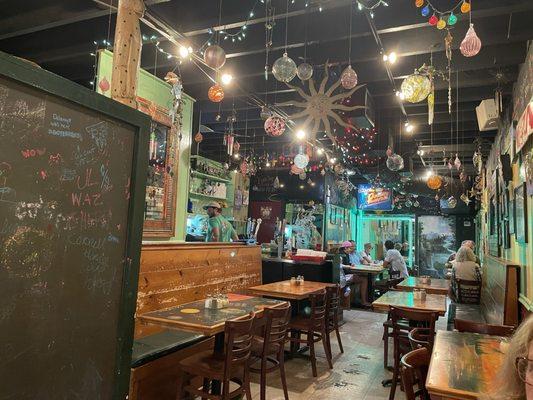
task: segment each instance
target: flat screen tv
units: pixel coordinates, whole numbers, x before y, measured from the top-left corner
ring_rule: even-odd
[[[393,206],[392,199],[392,190],[387,188],[374,187],[369,184],[362,184],[358,186],[358,208],[362,210],[371,211],[388,211],[392,210]]]

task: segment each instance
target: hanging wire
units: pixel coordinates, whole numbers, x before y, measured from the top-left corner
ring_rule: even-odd
[[[222,8],[222,4],[223,0],[220,0],[219,3],[219,11],[218,22],[218,26],[221,26],[221,22]],[[220,39],[221,31],[217,31],[217,38],[216,42],[218,46],[220,43]]]
[[[291,0],[287,0],[286,3],[286,13],[285,32],[285,53],[287,53],[288,41],[288,29],[289,11],[289,1]]]
[[[349,65],[351,65],[351,61],[352,41],[352,30],[353,10],[353,3],[351,0],[350,4],[350,8],[349,27],[349,37],[348,35],[349,41],[349,48],[348,55]]]

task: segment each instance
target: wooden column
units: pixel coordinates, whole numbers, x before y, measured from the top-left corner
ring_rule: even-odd
[[[113,65],[111,91],[112,98],[120,102],[133,108],[137,108],[136,95],[138,73],[139,73],[142,39],[140,29],[140,18],[144,15],[145,7],[143,0],[119,0],[113,54]]]

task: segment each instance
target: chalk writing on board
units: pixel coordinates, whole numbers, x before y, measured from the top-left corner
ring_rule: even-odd
[[[60,181],[73,181],[76,179],[77,175],[77,171],[73,169],[65,168],[64,167],[61,171],[60,176]]]
[[[96,124],[86,127],[86,130],[94,141],[99,151],[103,151],[107,145],[108,127],[107,122],[103,121]]]
[[[46,152],[46,148],[38,148],[34,149],[25,149],[21,150],[22,157],[26,159],[29,158],[41,156],[45,154]]]
[[[78,145],[76,149],[73,153],[74,160],[77,166],[79,167],[87,165],[92,163],[98,158],[97,152],[97,148],[93,147],[89,149],[82,149]]]
[[[50,123],[50,127],[48,130],[49,135],[62,137],[69,138],[81,139],[82,138],[80,133],[75,131],[71,131],[72,118],[64,117],[58,114],[53,113],[52,117],[52,121]]]

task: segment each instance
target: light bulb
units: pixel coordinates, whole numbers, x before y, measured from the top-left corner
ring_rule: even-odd
[[[221,82],[225,85],[229,85],[232,81],[233,78],[231,74],[227,73],[226,73],[221,76]]]
[[[305,131],[300,129],[300,130],[297,131],[296,134],[297,139],[301,140],[305,138],[306,137],[306,133]]]
[[[184,58],[188,57],[189,53],[189,49],[188,48],[184,46],[180,46],[179,51],[179,53],[180,57]]]
[[[395,52],[391,52],[388,57],[388,59],[389,63],[394,64],[396,62],[397,58],[397,56]]]

